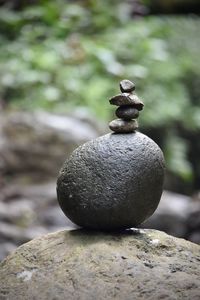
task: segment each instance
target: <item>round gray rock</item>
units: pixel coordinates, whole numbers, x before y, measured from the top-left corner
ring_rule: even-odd
[[[21,246],[16,251],[0,264],[0,300],[95,300],[106,300],[119,299],[128,300],[132,299],[155,300],[161,299],[170,300],[200,300],[199,284],[200,272],[199,266],[200,256],[200,247],[190,242],[169,236],[162,232],[151,230],[130,230],[120,233],[106,234],[90,231],[76,230],[74,231],[64,231],[46,235]]]
[[[108,134],[91,141],[77,148],[66,162],[60,172],[57,183],[57,190],[58,200],[61,207],[66,216],[78,225],[88,228],[109,230],[127,228],[136,226],[152,215],[158,205],[162,193],[162,189],[164,174],[164,161],[162,152],[155,142],[143,134],[137,132],[128,134]]]

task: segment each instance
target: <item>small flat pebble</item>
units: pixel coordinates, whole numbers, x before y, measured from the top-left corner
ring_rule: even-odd
[[[135,84],[129,80],[125,79],[126,80],[122,80],[120,83],[120,88],[121,92],[131,92],[135,90]]]
[[[138,127],[138,122],[136,120],[132,120],[128,121],[120,119],[115,119],[109,123],[109,128],[113,131],[117,133],[127,133],[134,132]]]
[[[135,108],[139,110],[139,111],[143,109],[144,104],[143,103],[137,96],[138,95],[126,93],[121,93],[123,94],[119,94],[113,97],[109,100],[110,104],[118,106],[127,105],[131,105]]]
[[[121,106],[117,108],[116,112],[116,116],[119,118],[121,118],[125,120],[129,120],[133,119],[138,118],[139,114],[139,111],[135,108],[133,107],[135,106],[123,105],[125,106]]]
[[[143,109],[144,105],[144,103],[140,100],[136,94],[129,94],[129,96],[128,96],[132,101],[133,105],[137,110],[141,111]]]
[[[127,93],[121,93],[123,94],[119,94],[113,97],[109,100],[110,104],[118,106],[125,105],[129,105],[133,104],[133,102],[128,96],[130,95]]]

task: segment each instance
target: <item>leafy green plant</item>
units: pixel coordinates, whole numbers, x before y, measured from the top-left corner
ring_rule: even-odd
[[[99,119],[110,120],[114,109],[108,105],[108,98],[118,92],[117,82],[125,77],[136,81],[137,91],[145,103],[145,108],[140,117],[141,130],[148,133],[152,136],[159,131],[157,141],[163,149],[166,155],[168,169],[182,180],[188,182],[193,180],[193,167],[188,159],[188,150],[191,146],[183,135],[181,131],[195,132],[199,135],[200,125],[200,105],[199,92],[200,72],[199,55],[200,39],[198,31],[199,23],[199,18],[172,18],[147,17],[133,20],[129,14],[130,8],[127,2],[116,1],[114,7],[112,1],[69,1],[60,0],[56,1],[42,1],[37,5],[27,7],[17,13],[6,8],[0,10],[0,92],[1,98],[9,108],[35,110],[40,108],[61,112],[69,112],[78,106],[87,106]]]

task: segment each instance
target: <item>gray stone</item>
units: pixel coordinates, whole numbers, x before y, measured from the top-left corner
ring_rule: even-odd
[[[110,104],[118,106],[125,105],[129,105],[134,104],[132,100],[128,97],[130,95],[127,93],[121,93],[123,94],[119,94],[114,96],[109,100]]]
[[[135,84],[129,80],[125,79],[121,81],[120,84],[120,88],[121,92],[131,92],[135,90]]]
[[[0,299],[13,300],[83,300],[141,299],[145,300],[149,299],[188,300],[200,300],[199,284],[200,272],[199,264],[200,258],[200,247],[190,242],[169,236],[162,232],[151,230],[130,230],[118,233],[106,234],[90,231],[77,230],[73,231],[63,231],[47,235],[34,240],[20,247],[0,264]]]
[[[86,143],[75,150],[66,162],[61,170],[57,183],[57,188],[58,200],[61,207],[66,216],[78,225],[89,228],[93,228],[109,230],[121,228],[127,228],[135,226],[141,223],[151,215],[157,207],[162,193],[162,189],[164,173],[164,161],[162,152],[158,146],[148,137],[138,132],[134,133],[120,134],[108,134]]]
[[[154,214],[147,221],[142,224],[142,227],[155,229],[162,230],[174,236],[178,237],[182,237],[186,236],[187,230],[187,221],[191,212],[192,204],[191,200],[188,196],[182,195],[167,191],[164,191],[161,198],[158,208]]]
[[[82,143],[98,136],[100,132],[95,127],[95,122],[91,123],[85,120],[81,120],[76,117],[70,116],[59,115],[43,112],[36,112],[32,113],[24,112],[13,112],[0,115],[0,172],[9,176],[9,182],[11,178],[13,178],[19,181],[24,182],[31,179],[36,182],[45,181],[55,177],[66,156],[70,155],[75,148]]]
[[[133,119],[138,118],[139,114],[139,111],[135,108],[132,106],[128,105],[124,105],[119,107],[118,107],[116,111],[116,116],[119,118],[121,118],[125,120],[129,120]]]
[[[139,99],[137,95],[133,94],[125,93],[121,93],[123,94],[119,94],[115,96],[114,96],[109,100],[110,104],[118,106],[127,105],[131,105],[133,106],[140,111],[141,110],[142,110],[144,105],[142,101]]]
[[[140,111],[143,109],[144,105],[144,103],[140,100],[136,94],[130,94],[129,97],[132,101],[135,108],[139,110]]]
[[[130,121],[119,119],[115,119],[109,123],[109,128],[113,131],[117,133],[129,133],[134,132],[137,128],[138,130],[138,122],[135,120],[128,120]]]

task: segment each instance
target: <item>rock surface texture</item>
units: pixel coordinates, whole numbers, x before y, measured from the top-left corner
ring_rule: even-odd
[[[164,175],[164,162],[163,155],[159,147],[149,137],[137,132],[126,134],[108,134],[86,143],[76,149],[65,163],[60,173],[57,184],[58,200],[63,211],[70,220],[76,224],[87,228],[111,230],[134,227],[139,224],[152,215],[158,205],[162,192],[162,187]]]
[[[41,237],[21,246],[0,264],[0,300],[30,300],[36,299],[45,300],[88,300],[121,299],[125,300],[136,299],[150,299],[155,300],[159,299],[182,300],[200,300],[199,284],[200,274],[199,264],[200,260],[200,247],[187,241],[169,236],[161,232],[152,230],[130,230],[119,233],[105,234],[97,232],[78,230],[72,231],[63,231]]]

